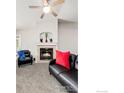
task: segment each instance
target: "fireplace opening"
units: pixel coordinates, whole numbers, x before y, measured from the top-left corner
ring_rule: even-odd
[[[53,59],[53,48],[40,48],[40,60],[48,60]]]

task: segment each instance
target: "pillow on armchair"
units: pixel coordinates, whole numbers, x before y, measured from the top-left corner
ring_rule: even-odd
[[[25,60],[25,55],[24,51],[18,51],[19,58],[21,61]]]

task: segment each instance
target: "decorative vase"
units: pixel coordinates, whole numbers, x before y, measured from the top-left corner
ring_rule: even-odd
[[[43,41],[43,39],[40,39],[41,44]]]
[[[50,42],[52,42],[53,41],[51,37]]]
[[[47,37],[48,39],[48,33],[45,33],[46,41],[45,39],[46,44],[48,42]]]
[[[48,42],[47,37],[45,41],[47,43]]]

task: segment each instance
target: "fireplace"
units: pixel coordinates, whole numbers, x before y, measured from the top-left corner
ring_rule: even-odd
[[[51,59],[55,59],[56,58],[56,54],[57,44],[55,43],[38,43],[37,46],[37,50],[36,59],[36,63],[43,63],[50,62]]]
[[[40,60],[48,60],[53,59],[53,48],[40,48]]]

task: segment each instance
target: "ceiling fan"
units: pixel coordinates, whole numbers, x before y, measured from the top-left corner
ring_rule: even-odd
[[[56,17],[59,15],[54,11],[53,7],[54,7],[60,4],[64,3],[64,0],[42,0],[43,4],[43,7],[39,6],[29,6],[29,8],[42,8],[43,12],[44,13],[42,13],[40,18],[42,19],[43,18],[45,14],[50,13],[54,14],[52,15]]]

